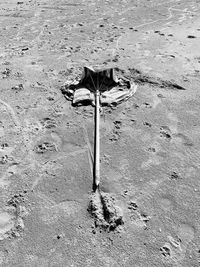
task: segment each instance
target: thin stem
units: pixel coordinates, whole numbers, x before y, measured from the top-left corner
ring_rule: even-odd
[[[95,91],[98,89],[96,87],[93,79],[90,72],[89,71],[89,75],[93,84],[94,88],[94,92]]]
[[[95,134],[94,139],[95,143],[94,163],[94,179],[93,188],[95,192],[98,189],[100,181],[100,107],[99,100],[100,94],[99,90],[96,90],[95,98],[96,102],[95,109]]]

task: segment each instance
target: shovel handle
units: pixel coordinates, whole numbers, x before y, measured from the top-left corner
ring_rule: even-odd
[[[95,163],[94,170],[94,182],[96,190],[99,186],[100,180],[100,94],[99,90],[97,90],[95,96],[95,132],[95,150],[94,165]]]

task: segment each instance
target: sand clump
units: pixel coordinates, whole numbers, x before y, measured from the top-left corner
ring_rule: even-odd
[[[107,231],[113,231],[119,226],[124,224],[122,213],[119,207],[117,206],[116,206],[114,197],[107,193],[102,192],[102,194],[98,191],[94,193],[93,193],[90,200],[88,210],[90,214],[94,217],[95,223],[95,227],[97,228],[98,227]]]

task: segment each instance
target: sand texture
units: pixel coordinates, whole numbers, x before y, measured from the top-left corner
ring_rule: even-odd
[[[182,267],[200,267],[200,0],[140,0],[76,0],[0,0],[0,194],[0,266],[5,267]],[[94,129],[94,106],[75,107],[62,95],[62,88],[67,84],[74,84],[80,80],[84,65],[103,68],[117,68],[123,77],[137,85],[137,90],[133,96],[116,107],[107,106],[102,108],[100,129],[101,139],[101,178],[99,196],[94,196],[92,192]]]

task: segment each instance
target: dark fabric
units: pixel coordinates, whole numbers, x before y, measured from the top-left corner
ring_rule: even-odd
[[[100,91],[100,102],[101,106],[111,106],[119,104],[124,101],[130,98],[137,90],[137,86],[134,82],[130,83],[130,81],[122,76],[117,74],[119,73],[112,68],[103,70],[95,70],[89,67],[84,67],[82,77],[78,83],[74,84],[67,84],[62,87],[61,90],[63,94],[67,100],[72,101],[72,106],[89,105],[95,105],[95,93],[97,89]]]
[[[79,87],[84,87],[93,92],[97,90],[97,89],[102,92],[109,90],[118,84],[114,79],[114,70],[112,69],[100,70],[94,71],[92,68],[84,67],[84,70],[82,78],[80,82],[79,83]]]

